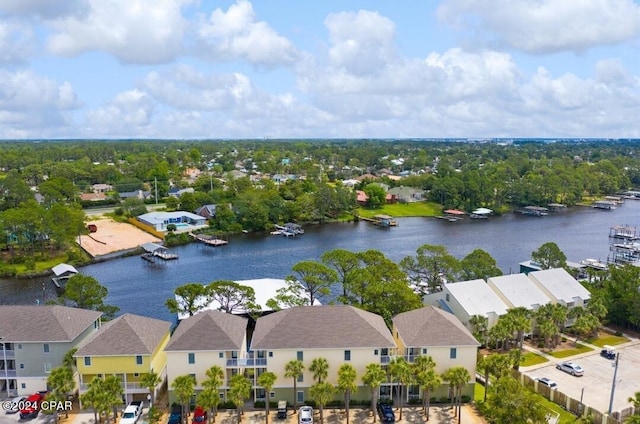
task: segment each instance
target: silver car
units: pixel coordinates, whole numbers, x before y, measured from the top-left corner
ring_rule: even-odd
[[[560,370],[570,374],[574,376],[583,376],[584,372],[583,368],[579,365],[575,363],[571,362],[564,362],[557,365],[556,364],[556,368]]]
[[[7,414],[10,414],[17,413],[20,409],[26,398],[25,396],[18,396],[8,401],[8,407],[5,408]]]

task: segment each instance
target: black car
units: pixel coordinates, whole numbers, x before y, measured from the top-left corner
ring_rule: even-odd
[[[171,409],[170,416],[169,414],[168,424],[180,424],[181,422],[182,412],[182,408],[180,405],[174,404]]]
[[[605,358],[611,360],[616,359],[616,354],[614,348],[611,347],[607,345],[604,345],[602,349],[600,355]]]
[[[386,423],[394,423],[395,421],[395,415],[392,406],[388,404],[384,403],[379,403],[378,402],[377,409],[381,422]]]

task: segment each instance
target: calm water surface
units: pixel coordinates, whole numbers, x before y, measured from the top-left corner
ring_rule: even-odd
[[[398,218],[399,226],[389,229],[381,229],[365,222],[311,226],[305,228],[306,234],[297,238],[257,234],[244,234],[231,238],[228,246],[213,248],[196,243],[171,249],[180,258],[160,266],[150,266],[138,256],[118,259],[83,267],[81,272],[94,277],[110,290],[106,303],[117,305],[124,312],[130,312],[173,321],[164,304],[177,286],[189,282],[205,283],[221,279],[237,280],[263,278],[286,278],[295,263],[304,260],[317,260],[325,251],[336,248],[358,251],[378,249],[395,261],[414,254],[417,248],[424,244],[444,245],[452,255],[460,259],[477,248],[487,251],[505,273],[519,272],[518,263],[529,259],[532,252],[548,241],[555,242],[571,262],[588,258],[606,260],[609,253],[609,230],[611,226],[625,224],[639,227],[640,201],[629,200],[615,211],[605,211],[582,207],[544,217],[532,217],[510,214],[485,220],[464,220],[453,223],[432,218]],[[55,299],[54,288],[47,278],[27,281],[0,280],[0,304],[28,304],[44,298]]]

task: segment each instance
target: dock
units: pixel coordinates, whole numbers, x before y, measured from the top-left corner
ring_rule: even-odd
[[[544,207],[534,206],[527,206],[522,209],[517,211],[523,215],[539,217],[548,215],[548,209]]]
[[[614,238],[628,240],[636,240],[640,238],[636,227],[627,225],[618,225],[610,227],[609,236],[610,238]]]
[[[371,218],[361,217],[359,219],[369,222],[377,226],[381,227],[386,228],[394,226],[397,226],[397,222],[389,215],[379,214]]]
[[[464,215],[466,215],[467,214],[463,211],[458,210],[454,209],[443,210],[444,215],[436,216],[436,218],[446,220],[450,222],[456,222],[463,219]]]
[[[228,241],[226,240],[219,239],[214,236],[204,235],[198,235],[191,233],[188,234],[195,239],[197,241],[209,246],[216,247],[223,246],[228,244]]]
[[[63,263],[53,266],[52,271],[55,275],[51,278],[52,282],[57,289],[63,289],[65,284],[70,278],[78,273],[77,269],[71,265]]]
[[[613,201],[607,200],[597,200],[599,201],[594,201],[592,205],[593,208],[611,211],[616,209],[617,207],[617,203]]]
[[[155,264],[156,258],[166,261],[171,260],[178,259],[178,255],[173,253],[168,252],[167,248],[161,245],[154,243],[145,243],[140,246],[146,252],[141,255],[142,259]]]

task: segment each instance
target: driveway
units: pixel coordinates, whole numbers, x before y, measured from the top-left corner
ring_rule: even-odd
[[[600,356],[600,348],[594,347],[594,351],[568,358],[559,359],[551,358],[552,362],[520,369],[523,373],[533,378],[538,377],[547,377],[558,383],[558,390],[575,399],[581,400],[584,404],[604,413],[608,413],[613,381],[615,361],[606,359]],[[627,399],[639,390],[640,372],[640,342],[636,339],[630,342],[616,347],[619,357],[612,412],[619,411],[630,406]],[[585,370],[583,377],[575,377],[556,369],[554,365],[564,361],[570,361],[578,363]]]

